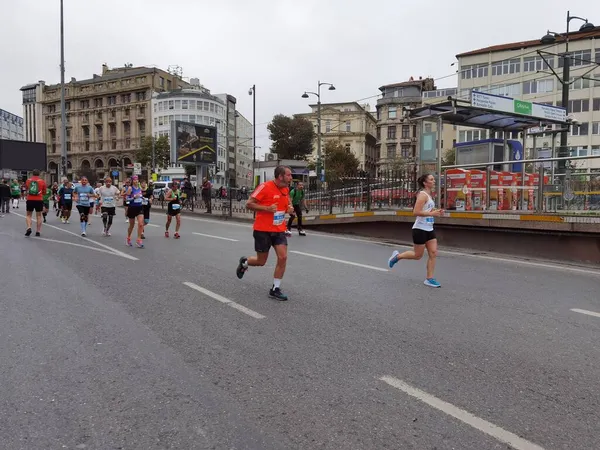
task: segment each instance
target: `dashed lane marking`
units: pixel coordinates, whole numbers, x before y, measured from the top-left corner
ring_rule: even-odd
[[[260,314],[244,306],[237,303],[209,290],[190,282],[184,282],[183,284],[203,294],[212,298],[237,310],[254,318],[259,319],[263,319],[267,317]]]

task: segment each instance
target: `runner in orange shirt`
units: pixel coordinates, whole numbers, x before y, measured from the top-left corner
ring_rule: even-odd
[[[288,298],[280,289],[280,284],[285,272],[287,259],[287,244],[285,215],[294,212],[289,196],[289,185],[292,180],[291,168],[283,166],[277,166],[274,172],[274,180],[266,181],[257,187],[246,204],[247,208],[256,211],[253,235],[254,235],[256,256],[249,257],[241,256],[236,272],[237,276],[241,279],[249,266],[264,266],[268,258],[270,248],[273,247],[277,256],[277,263],[275,268],[273,286],[269,292],[269,296],[285,302]]]

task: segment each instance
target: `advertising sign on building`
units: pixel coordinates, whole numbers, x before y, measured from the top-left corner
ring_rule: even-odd
[[[172,134],[175,140],[173,148],[175,150],[173,159],[180,163],[186,163],[210,165],[216,164],[217,160],[217,131],[216,127],[179,121],[173,121],[174,134]]]

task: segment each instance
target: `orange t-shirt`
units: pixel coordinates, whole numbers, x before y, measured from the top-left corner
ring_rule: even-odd
[[[45,181],[40,178],[36,176],[34,176],[26,181],[26,186],[27,200],[39,201],[43,201],[43,194],[45,194],[47,187]],[[32,181],[36,181],[38,184],[38,194],[36,195],[29,194],[29,188]]]
[[[257,200],[258,204],[265,206],[270,206],[277,203],[277,213],[265,211],[256,211],[256,216],[253,229],[257,231],[274,232],[286,232],[285,215],[289,205],[289,187],[279,188],[274,181],[268,181],[259,185],[253,192],[251,197]]]

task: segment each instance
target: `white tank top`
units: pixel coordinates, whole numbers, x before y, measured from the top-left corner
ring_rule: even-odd
[[[415,229],[419,229],[425,231],[433,231],[434,223],[434,216],[417,216],[414,224],[412,228]],[[428,212],[434,209],[435,204],[431,197],[425,192],[428,198],[422,210],[424,212]]]

